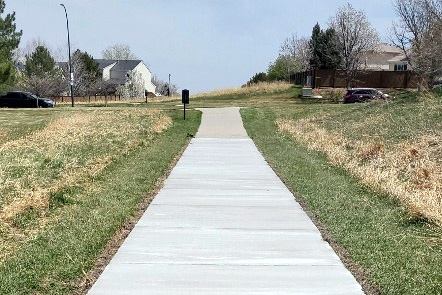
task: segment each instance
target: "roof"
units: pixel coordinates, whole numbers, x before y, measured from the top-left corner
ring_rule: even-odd
[[[376,50],[376,51],[380,52],[389,53],[395,53],[400,54],[404,52],[399,48],[396,46],[391,45],[386,43],[381,43],[377,45]]]
[[[19,71],[24,72],[26,68],[25,64],[24,63],[19,61],[19,62],[16,63],[16,67],[17,67]]]
[[[388,62],[393,62],[408,61],[408,57],[404,54],[403,53],[399,55],[394,57],[393,58],[388,60]]]
[[[115,71],[123,71],[127,72],[132,70],[136,68],[139,64],[143,62],[142,60],[114,60],[98,59],[94,59],[94,61],[98,63],[100,71],[107,67],[113,65],[112,70]],[[62,67],[67,66],[67,62],[57,62],[56,64],[60,67]]]
[[[68,67],[68,62],[56,62],[56,65],[61,68]]]
[[[116,65],[112,68],[112,70],[119,71],[130,71],[136,68],[142,61],[140,60],[119,60],[121,61],[117,61]]]
[[[142,61],[143,60],[111,60],[99,59],[95,59],[95,60],[99,65],[99,69],[103,69],[113,64],[115,64],[112,68],[112,70],[117,71],[130,71],[132,70],[139,65]]]
[[[116,60],[112,60],[98,59],[94,59],[94,61],[98,63],[99,67],[100,70],[101,68],[101,70],[117,62]]]

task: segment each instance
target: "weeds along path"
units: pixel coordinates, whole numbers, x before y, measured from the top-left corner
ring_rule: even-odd
[[[3,142],[0,146],[0,218],[0,260],[8,256],[23,243],[33,238],[45,224],[56,217],[50,210],[69,204],[73,204],[78,200],[72,196],[72,190],[80,188],[89,191],[94,191],[94,180],[109,164],[127,154],[135,148],[148,142],[171,126],[172,122],[171,118],[159,111],[143,109],[132,109],[128,110],[108,110],[66,112],[65,116],[53,119],[45,128],[33,132],[17,139]],[[4,131],[5,137],[8,132]]]

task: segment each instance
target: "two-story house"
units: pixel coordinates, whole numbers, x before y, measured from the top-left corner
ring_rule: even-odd
[[[155,94],[156,90],[156,86],[152,82],[152,74],[148,68],[142,60],[116,60],[94,59],[99,64],[99,68],[102,73],[102,77],[104,81],[108,81],[113,84],[118,85],[122,85],[126,83],[129,72],[134,71],[140,74],[143,80],[146,93],[151,93]]]

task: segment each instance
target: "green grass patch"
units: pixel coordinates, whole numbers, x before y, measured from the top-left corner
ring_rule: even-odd
[[[378,193],[363,185],[353,176],[346,171],[331,164],[323,153],[310,150],[291,136],[279,132],[274,120],[280,118],[288,118],[296,120],[327,113],[343,121],[347,120],[347,114],[360,118],[364,116],[364,110],[378,107],[375,103],[367,105],[317,105],[299,104],[293,107],[279,105],[273,108],[256,107],[241,110],[246,129],[251,137],[286,184],[318,219],[321,223],[348,252],[352,261],[363,268],[366,272],[370,283],[386,295],[409,294],[417,295],[442,294],[442,237],[440,228],[434,225],[410,219],[408,211],[395,200],[383,194]]]
[[[40,130],[46,126],[50,121],[60,115],[59,111],[48,109],[17,109],[19,110],[4,109],[0,108],[0,144],[12,140],[20,138],[36,130]]]
[[[43,216],[47,220],[32,239],[25,242],[0,264],[0,294],[49,294],[58,295],[76,293],[77,283],[92,267],[107,243],[122,226],[131,218],[146,195],[154,189],[159,179],[165,175],[174,159],[190,140],[188,134],[195,134],[200,122],[200,112],[190,111],[185,122],[180,111],[167,111],[163,113],[172,119],[172,126],[160,133],[155,133],[147,140],[142,140],[120,156],[113,158],[111,163],[96,175],[88,178],[81,188],[74,186],[51,195],[49,200],[50,208]],[[29,229],[33,221],[42,217],[25,212],[16,216],[15,223],[23,228]],[[54,162],[55,169],[59,169],[60,163]],[[42,160],[43,163],[50,164],[51,161]]]

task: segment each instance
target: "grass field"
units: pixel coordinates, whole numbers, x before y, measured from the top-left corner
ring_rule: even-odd
[[[108,241],[129,219],[136,212],[139,205],[169,169],[171,164],[189,140],[188,134],[195,134],[200,120],[200,112],[189,112],[189,120],[183,122],[179,111],[163,111],[139,107],[115,107],[111,108],[57,108],[53,110],[0,110],[0,120],[4,123],[0,135],[0,214],[0,294],[72,294],[79,288],[78,283],[92,267]]]
[[[421,96],[414,93],[393,91],[397,98],[392,100],[348,105],[333,103],[337,99],[313,100],[298,99],[300,88],[279,84],[248,88],[219,90],[191,98],[190,108],[240,106],[245,128],[267,160],[319,225],[324,234],[370,294],[442,295],[442,277],[441,181],[442,154],[441,149],[442,111],[441,95],[428,94]],[[183,122],[179,99],[156,99],[148,102],[124,103],[81,105],[77,108],[60,107],[53,110],[0,110],[0,219],[0,294],[76,294],[108,242],[130,218],[169,168],[172,162],[189,140],[188,134],[195,134],[200,120],[200,112],[189,110],[189,121]]]

